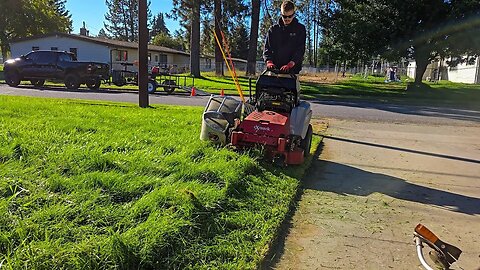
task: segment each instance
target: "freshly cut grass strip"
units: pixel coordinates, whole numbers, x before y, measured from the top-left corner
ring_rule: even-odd
[[[128,104],[0,96],[0,263],[4,269],[233,269],[254,269],[264,256],[286,214],[299,186],[299,180],[308,164],[292,169],[281,169],[262,164],[255,151],[239,153],[227,148],[219,148],[199,140],[202,108],[165,106],[143,109]]]

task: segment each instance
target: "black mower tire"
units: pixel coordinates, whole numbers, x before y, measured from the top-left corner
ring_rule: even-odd
[[[312,143],[313,129],[311,124],[309,124],[305,138],[301,140],[300,146],[304,151],[304,157],[307,157],[310,153],[311,145]]]
[[[76,75],[74,74],[70,74],[66,76],[64,82],[67,89],[72,90],[76,90],[79,88],[80,84],[79,77]]]
[[[20,76],[19,76],[18,72],[14,71],[13,72],[9,72],[5,74],[5,81],[8,85],[12,87],[16,87],[20,84],[21,80]]]
[[[29,81],[31,82],[31,84],[36,87],[42,87],[44,85],[45,81],[46,80],[40,79],[33,79]]]
[[[149,94],[150,92],[150,94],[155,92],[157,88],[157,82],[153,79],[149,79],[148,81],[147,90]]]
[[[98,90],[101,84],[101,80],[99,79],[89,79],[86,81],[86,85],[89,89],[94,90]]]

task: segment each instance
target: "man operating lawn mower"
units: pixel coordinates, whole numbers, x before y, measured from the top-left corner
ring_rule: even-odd
[[[299,22],[297,18],[295,18],[295,4],[291,1],[284,1],[281,5],[281,17],[278,22],[269,29],[266,39],[263,55],[266,66],[269,70],[280,68],[280,72],[298,74],[302,68],[302,63],[305,51],[306,33],[305,26]]]
[[[269,29],[264,52],[264,56],[268,69],[261,73],[256,82],[252,97],[252,85],[250,84],[250,99],[245,103],[232,97],[212,96],[206,106],[204,111],[200,138],[224,145],[229,144],[239,149],[259,147],[263,150],[266,158],[281,166],[302,164],[310,152],[313,131],[310,122],[312,115],[311,105],[307,102],[300,100],[300,84],[297,75],[300,71],[305,50],[305,27],[294,18],[295,6],[291,1],[284,1],[281,7],[282,17],[278,24]]]

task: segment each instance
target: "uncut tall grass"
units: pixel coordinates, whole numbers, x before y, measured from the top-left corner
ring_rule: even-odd
[[[254,154],[238,153],[227,148],[218,148],[199,140],[202,108],[165,106],[142,109],[129,104],[0,96],[0,268],[7,269],[254,269],[263,257],[285,215],[298,187],[298,181],[279,171],[260,166]]]

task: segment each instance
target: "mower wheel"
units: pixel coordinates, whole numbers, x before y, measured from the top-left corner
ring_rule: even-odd
[[[313,129],[311,124],[309,124],[305,138],[301,140],[300,146],[304,151],[304,157],[308,156],[310,153],[311,145],[312,141]]]

